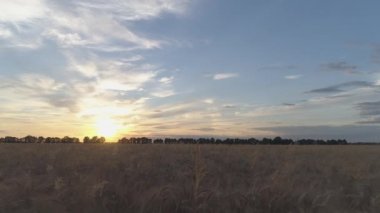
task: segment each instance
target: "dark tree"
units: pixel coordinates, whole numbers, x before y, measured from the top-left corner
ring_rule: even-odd
[[[90,143],[90,139],[87,135],[85,138],[84,136],[83,143]]]

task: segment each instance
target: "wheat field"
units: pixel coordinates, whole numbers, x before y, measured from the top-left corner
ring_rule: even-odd
[[[380,146],[296,146],[192,145],[154,145],[110,144],[0,144],[0,212],[147,212],[380,212]]]

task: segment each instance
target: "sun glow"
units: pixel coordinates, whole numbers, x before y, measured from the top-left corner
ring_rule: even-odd
[[[111,138],[115,137],[119,129],[119,125],[113,120],[109,118],[98,118],[96,121],[96,131],[99,136],[105,136],[103,137]]]

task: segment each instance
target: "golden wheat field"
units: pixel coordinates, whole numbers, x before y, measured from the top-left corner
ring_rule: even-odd
[[[168,212],[380,212],[380,146],[269,146],[187,145],[144,145],[98,144],[91,145],[75,144],[0,144],[0,212]]]

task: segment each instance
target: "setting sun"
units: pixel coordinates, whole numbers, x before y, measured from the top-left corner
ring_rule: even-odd
[[[115,122],[115,121],[109,118],[98,118],[96,122],[96,131],[100,136],[109,137],[114,137],[117,132],[119,128],[119,127]]]

